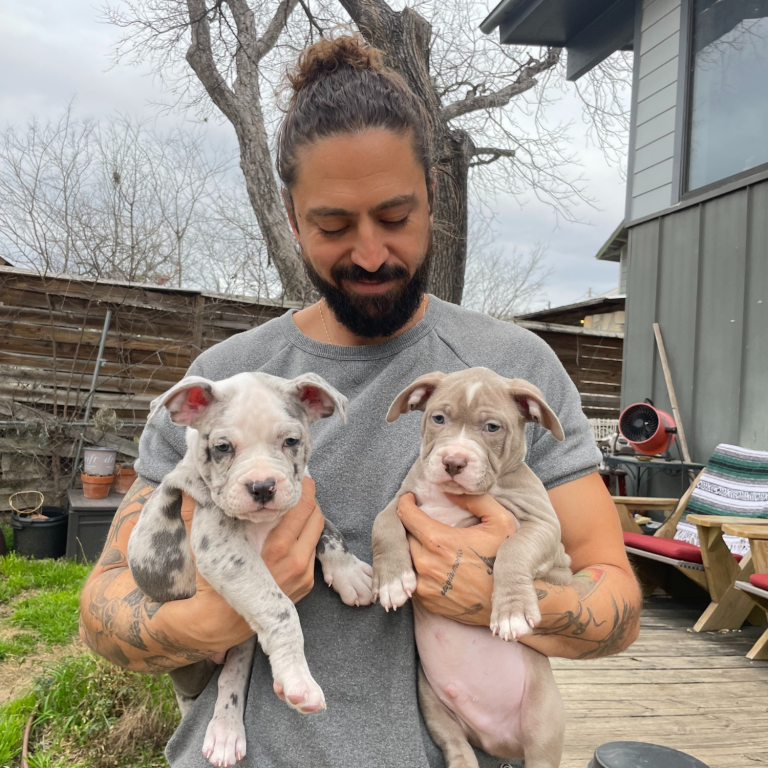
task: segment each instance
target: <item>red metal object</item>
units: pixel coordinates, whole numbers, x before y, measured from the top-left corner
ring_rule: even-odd
[[[631,445],[638,454],[651,456],[661,454],[667,451],[675,441],[676,431],[675,422],[669,414],[647,403],[636,403],[627,407],[619,417],[619,430],[621,434]]]

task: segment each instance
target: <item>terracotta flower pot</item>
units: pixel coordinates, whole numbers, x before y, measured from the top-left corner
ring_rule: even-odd
[[[107,497],[114,479],[114,475],[108,476],[93,476],[82,473],[81,477],[83,484],[83,493],[85,498],[96,499],[101,499]]]
[[[118,493],[127,493],[130,489],[137,476],[135,469],[121,466],[118,468],[116,467],[115,481],[113,485],[113,492]]]

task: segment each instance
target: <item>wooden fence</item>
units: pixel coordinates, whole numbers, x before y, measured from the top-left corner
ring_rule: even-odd
[[[579,391],[584,411],[589,418],[603,418],[618,419],[620,410],[623,345],[623,333],[619,332],[593,330],[574,325],[526,320],[517,320],[518,324],[534,332],[552,347]]]
[[[289,305],[176,288],[92,280],[60,275],[43,275],[0,265],[0,509],[7,509],[7,496],[14,491],[34,487],[45,492],[52,501],[60,498],[69,478],[76,441],[82,433],[91,441],[100,436],[82,422],[107,311],[112,313],[93,398],[93,413],[103,406],[112,410],[118,427],[107,436],[128,457],[137,455],[136,440],[146,419],[151,400],[181,378],[196,355],[214,344],[284,313]]]
[[[77,440],[83,435],[89,443],[101,438],[117,446],[126,458],[138,456],[137,442],[152,399],[180,380],[195,357],[213,344],[281,315],[290,305],[167,287],[92,280],[60,275],[44,275],[0,265],[0,510],[8,509],[8,496],[15,491],[33,488],[43,491],[51,504],[61,500],[72,470]],[[552,346],[579,390],[585,411],[590,418],[616,418],[619,411],[623,334],[592,330],[572,325],[522,320],[518,323],[534,332]],[[104,437],[83,421],[107,310],[112,313],[93,397],[93,412],[104,406],[118,423]]]

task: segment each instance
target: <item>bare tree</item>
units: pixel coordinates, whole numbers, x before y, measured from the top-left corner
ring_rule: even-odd
[[[532,303],[543,297],[544,288],[553,270],[545,266],[546,248],[537,242],[527,253],[515,247],[511,255],[505,254],[503,249],[494,243],[492,231],[485,221],[474,218],[470,230],[463,304],[468,308],[485,313],[502,320],[509,321],[519,314],[529,309]]]
[[[487,8],[457,0],[415,0],[414,6],[397,10],[382,0],[284,0],[277,5],[260,0],[128,0],[105,10],[105,18],[126,31],[116,53],[117,61],[150,61],[173,93],[176,105],[203,108],[212,102],[233,126],[240,146],[240,163],[264,241],[288,298],[306,299],[309,290],[282,206],[271,154],[271,136],[276,118],[272,93],[286,67],[301,47],[336,25],[351,21],[367,40],[384,51],[388,64],[403,75],[431,115],[437,166],[435,257],[430,289],[439,296],[458,303],[462,297],[467,243],[467,203],[470,179],[492,193],[503,188],[514,193],[533,192],[565,215],[583,195],[568,142],[568,126],[549,125],[545,117],[553,92],[562,87],[564,70],[560,48],[533,49],[502,46],[476,29]],[[599,144],[608,151],[622,143],[627,121],[620,90],[629,80],[628,60],[618,57],[585,84],[580,91]],[[178,66],[185,58],[192,71]]]
[[[203,144],[201,132],[172,131],[163,135],[143,123],[122,116],[106,124],[77,121],[70,106],[59,120],[42,126],[34,118],[24,130],[11,125],[0,136],[0,254],[13,264],[46,273],[61,273],[153,283],[158,282],[230,293],[274,297],[281,293],[274,268],[269,265],[265,246],[240,176],[231,170],[229,161]]]

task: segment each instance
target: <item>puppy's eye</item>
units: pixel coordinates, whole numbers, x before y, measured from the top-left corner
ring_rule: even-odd
[[[231,444],[223,441],[223,442],[216,443],[214,447],[216,451],[223,454],[232,451],[233,449]]]
[[[300,441],[299,438],[298,438],[290,437],[292,438],[288,438],[284,441],[284,445],[287,447],[293,447],[297,445]]]
[[[499,424],[493,423],[490,423],[486,424],[485,429],[489,432],[496,432],[501,428]]]
[[[440,414],[434,414],[432,418],[435,423],[438,424],[443,424],[445,423],[445,419],[444,415]]]

